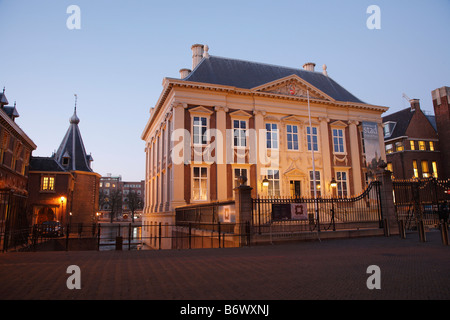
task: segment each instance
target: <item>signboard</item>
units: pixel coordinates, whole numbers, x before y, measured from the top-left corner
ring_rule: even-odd
[[[234,204],[232,205],[227,205],[219,206],[218,208],[218,212],[219,220],[222,224],[222,222],[227,223],[234,223],[236,222],[235,215],[235,206]]]
[[[306,203],[292,203],[290,204],[272,204],[272,218],[274,221],[291,220],[308,220],[307,207]]]
[[[378,129],[378,124],[374,122],[362,122],[362,126],[364,138],[364,148],[366,160],[365,166],[373,173],[377,170],[377,167],[381,160],[381,153],[379,136]]]
[[[305,203],[295,203],[291,204],[291,219],[294,220],[306,220],[308,219],[307,204]]]

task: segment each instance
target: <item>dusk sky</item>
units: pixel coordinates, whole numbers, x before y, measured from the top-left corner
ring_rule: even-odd
[[[297,68],[301,68],[305,62],[314,62],[319,72],[326,63],[329,76],[365,103],[391,107],[387,114],[409,107],[402,94],[419,99],[424,110],[432,114],[431,90],[450,85],[450,43],[448,39],[450,8],[450,0],[410,1],[321,0],[315,1],[285,0],[193,1],[109,0],[0,0],[1,53],[0,88],[5,87],[10,106],[16,102],[20,117],[15,121],[38,146],[33,156],[50,156],[58,147],[68,129],[74,106],[74,94],[78,95],[77,113],[81,121],[79,125],[86,149],[94,158],[93,169],[100,174],[122,175],[125,181],[143,180],[145,176],[145,146],[140,137],[149,116],[149,110],[155,106],[161,92],[163,77],[179,78],[180,68],[191,68],[192,60],[191,45],[196,43],[207,44],[211,55],[227,57]],[[71,4],[80,7],[80,29],[68,29],[66,22],[71,16],[66,10]],[[366,22],[372,16],[366,10],[371,4],[380,7],[380,29],[368,29]]]

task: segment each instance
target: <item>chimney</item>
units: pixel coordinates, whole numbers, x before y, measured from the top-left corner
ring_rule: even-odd
[[[411,112],[413,111],[420,110],[420,104],[419,99],[412,99],[408,102],[410,102],[411,108]]]
[[[179,74],[180,72],[180,78],[183,79],[185,78],[190,74],[191,70],[186,68],[182,68],[184,69],[180,69]]]
[[[310,62],[306,63],[303,66],[304,70],[309,71],[315,72],[314,71],[314,69],[316,65],[317,64]]]
[[[200,44],[195,44],[191,47],[192,51],[192,69],[193,71],[198,64],[199,64],[203,57],[204,49],[204,45]]]

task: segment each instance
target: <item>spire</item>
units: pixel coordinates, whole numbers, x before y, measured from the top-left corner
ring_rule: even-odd
[[[80,121],[76,114],[77,102],[77,96],[75,93],[75,102],[74,113],[70,120],[70,125],[55,155],[56,161],[60,163],[63,167],[70,171],[83,171],[92,172],[90,165],[89,157],[85,150],[84,145],[78,125]]]
[[[81,121],[80,120],[77,116],[76,112],[77,104],[77,94],[74,94],[75,98],[75,100],[74,113],[70,119],[70,123],[73,124],[77,124]]]

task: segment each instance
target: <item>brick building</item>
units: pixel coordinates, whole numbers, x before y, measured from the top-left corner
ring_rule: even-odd
[[[440,178],[444,177],[441,155],[443,150],[438,133],[436,125],[437,119],[433,116],[425,114],[420,107],[420,103],[418,99],[410,99],[411,106],[407,108],[387,116],[383,117],[385,150],[386,152],[387,169],[391,171],[395,179],[427,178],[431,177]]]
[[[91,223],[95,221],[98,207],[98,190],[100,175],[94,172],[91,167],[92,157],[86,153],[84,145],[78,125],[80,121],[76,113],[76,106],[74,113],[70,120],[70,125],[56,153],[49,157],[32,157],[30,162],[29,197],[30,208],[34,223],[39,224],[48,220],[58,220],[64,224],[71,223]]]
[[[442,177],[447,179],[450,178],[450,87],[445,86],[432,91],[432,99],[436,120],[436,125],[439,137],[439,141],[442,158],[441,166],[442,170]]]

